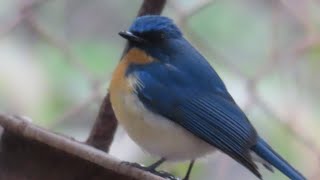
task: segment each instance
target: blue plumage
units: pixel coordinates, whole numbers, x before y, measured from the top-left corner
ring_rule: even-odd
[[[140,100],[147,109],[172,121],[208,143],[224,152],[247,168],[258,177],[261,178],[259,171],[251,156],[252,151],[291,178],[299,180],[305,178],[293,168],[267,145],[258,135],[254,128],[228,92],[222,80],[202,55],[183,37],[181,32],[173,23],[170,19],[159,16],[146,16],[137,18],[129,30],[132,34],[123,35],[126,36],[132,36],[134,40],[130,41],[130,48],[137,48],[142,50],[155,59],[153,62],[145,64],[130,64],[126,72],[127,77],[132,76],[136,78],[138,82],[135,88],[135,92]]]
[[[174,68],[169,68],[164,64],[157,62],[149,65],[132,66],[131,70],[137,78],[141,84],[137,89],[138,96],[147,108],[156,113],[162,115],[180,125],[202,139],[223,151],[247,167],[258,176],[260,176],[256,166],[252,161],[250,154],[250,147],[255,144],[257,136],[255,130],[235,103],[224,89],[223,83],[211,82],[212,73],[204,71],[198,71],[191,74],[186,72],[188,68],[192,69],[202,64],[193,64],[193,68],[189,68],[189,64],[184,63],[180,66],[177,62]]]
[[[287,162],[270,147],[263,139],[259,138],[258,141],[251,149],[256,153],[262,158],[271,164],[278,169],[283,173],[293,180],[298,180],[305,179],[302,174],[297,171]]]
[[[168,37],[173,38],[177,38],[181,36],[182,34],[180,30],[175,26],[171,19],[167,18],[157,18],[160,16],[143,16],[138,18],[137,18],[130,28],[129,29],[130,32],[137,33],[137,34],[142,33],[148,32],[149,33],[162,33],[168,35]]]

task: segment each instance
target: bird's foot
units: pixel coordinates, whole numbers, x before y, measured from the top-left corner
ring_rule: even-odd
[[[126,162],[122,162],[123,164],[131,166],[142,170],[145,171],[149,172],[157,176],[159,176],[165,179],[170,180],[180,180],[180,179],[169,173],[164,171],[157,171],[152,167],[147,167],[138,163]]]
[[[172,180],[180,180],[180,178],[176,177],[173,175],[167,172],[163,171],[158,171],[154,170],[152,171],[148,171],[151,172],[153,174],[154,174],[161,177],[165,179]]]
[[[138,163],[133,162],[135,163],[131,162],[123,161],[120,163],[123,164],[134,167],[140,169],[144,170],[144,168],[147,168],[143,165]]]

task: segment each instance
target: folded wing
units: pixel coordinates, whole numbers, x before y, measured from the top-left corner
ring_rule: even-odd
[[[220,92],[215,92],[214,88],[210,91],[193,85],[196,84],[190,80],[184,79],[184,76],[180,74],[174,74],[180,72],[162,72],[162,76],[153,74],[152,71],[136,71],[134,74],[139,82],[136,91],[137,95],[147,108],[154,112],[166,117],[176,123],[180,125],[203,140],[219,149],[246,167],[261,179],[260,174],[250,155],[250,148],[257,143],[257,136],[256,132],[244,114],[234,102],[232,98],[228,98],[228,93],[224,94]]]

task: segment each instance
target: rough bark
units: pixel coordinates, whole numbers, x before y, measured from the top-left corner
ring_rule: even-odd
[[[135,168],[124,164],[119,160],[102,151],[96,149],[83,143],[75,141],[71,138],[50,132],[35,125],[20,117],[6,115],[0,113],[0,124],[4,129],[0,143],[0,179],[11,180],[45,180],[73,180],[92,179],[97,180],[108,179],[127,180],[136,179],[138,180],[143,179],[160,180],[161,178]]]

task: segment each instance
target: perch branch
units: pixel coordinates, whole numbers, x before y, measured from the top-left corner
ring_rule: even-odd
[[[61,136],[48,131],[37,126],[20,117],[11,116],[4,114],[0,113],[0,125],[7,131],[9,131],[17,135],[40,142],[54,148],[58,149],[67,153],[81,158],[115,172],[119,174],[128,176],[137,179],[162,180],[162,178],[156,176],[149,173],[130,166],[126,165],[122,163],[117,159],[99,150],[66,137]]]

